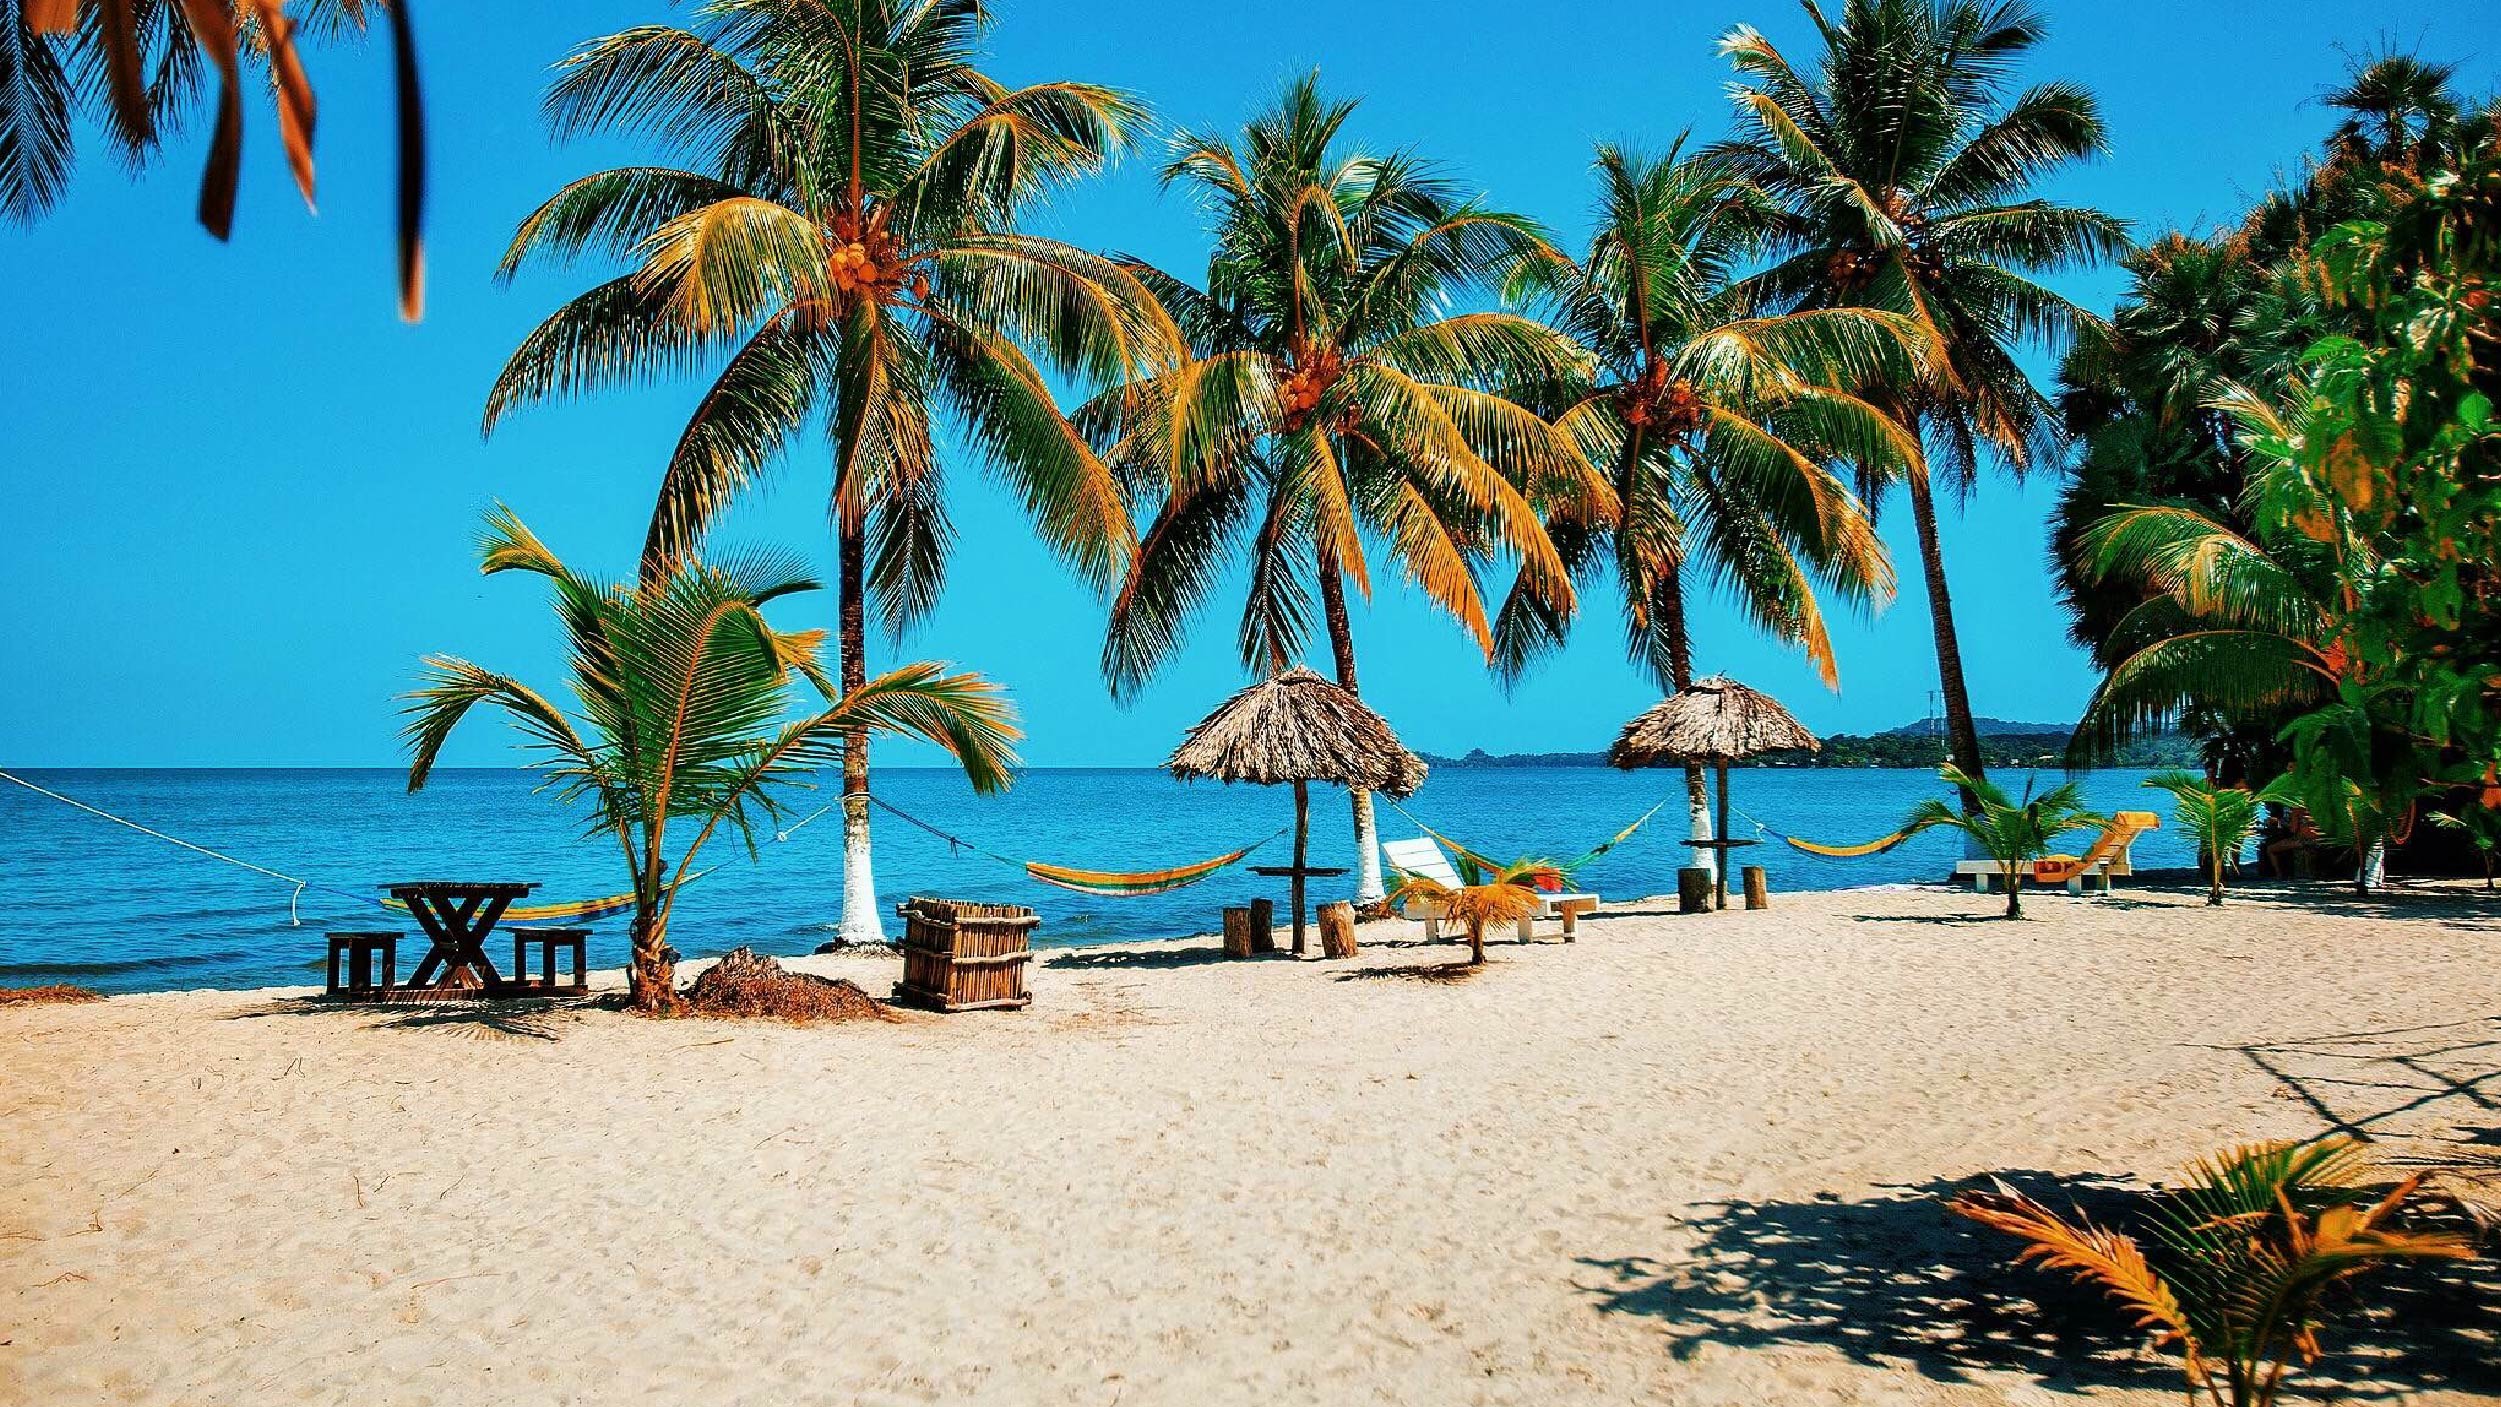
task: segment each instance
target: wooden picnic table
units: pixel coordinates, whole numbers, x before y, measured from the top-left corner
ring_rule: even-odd
[[[539,888],[534,882],[421,880],[392,883],[380,887],[404,904],[432,943],[403,990],[440,992],[469,989],[473,984],[461,979],[474,974],[476,988],[483,996],[499,995],[508,985],[484,950],[484,943],[511,904]]]
[[[1248,867],[1252,873],[1267,877],[1284,877],[1292,880],[1292,951],[1298,955],[1306,951],[1304,885],[1306,879],[1342,877],[1349,872],[1346,868],[1287,864]]]

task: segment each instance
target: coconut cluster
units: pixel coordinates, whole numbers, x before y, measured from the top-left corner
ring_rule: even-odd
[[[1322,346],[1317,348],[1297,347],[1289,359],[1287,376],[1280,389],[1279,398],[1284,414],[1284,429],[1289,433],[1303,427],[1328,392],[1344,374],[1343,359],[1334,347]]]
[[[882,208],[863,222],[847,215],[836,218],[830,231],[833,246],[828,255],[828,271],[837,294],[845,298],[860,297],[883,300],[906,281],[908,259],[887,229]],[[925,291],[925,284],[915,279],[915,287]]]
[[[1701,428],[1708,419],[1708,405],[1691,381],[1670,378],[1665,363],[1652,363],[1640,378],[1617,393],[1620,413],[1628,425],[1650,429],[1669,437],[1690,433]]]

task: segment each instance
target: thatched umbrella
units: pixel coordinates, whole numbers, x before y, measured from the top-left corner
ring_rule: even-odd
[[[1307,669],[1293,668],[1240,691],[1192,728],[1165,765],[1178,778],[1293,786],[1295,801],[1295,845],[1290,877],[1295,952],[1305,949],[1304,913],[1307,877],[1308,783],[1316,781],[1376,791],[1400,798],[1409,795],[1424,781],[1426,765],[1401,745],[1387,723],[1352,694]]]
[[[1731,763],[1766,752],[1801,749],[1819,751],[1820,742],[1772,698],[1724,676],[1712,676],[1694,682],[1627,723],[1609,753],[1610,764],[1622,768],[1705,765],[1716,768],[1718,795],[1718,839],[1695,843],[1716,853],[1716,904],[1724,910],[1727,902],[1727,849],[1742,842],[1729,840],[1728,768]]]

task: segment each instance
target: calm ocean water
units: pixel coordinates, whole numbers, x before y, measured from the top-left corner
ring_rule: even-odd
[[[539,880],[544,901],[610,894],[628,887],[614,843],[581,839],[576,819],[517,770],[447,770],[411,797],[396,770],[45,770],[20,773],[31,781],[165,832],[313,882],[290,925],[288,885],[216,862],[0,782],[0,986],[70,981],[109,992],[318,983],[324,928],[373,926],[389,917],[360,898],[385,880],[435,877]],[[1000,854],[1103,869],[1139,870],[1187,863],[1245,845],[1291,823],[1287,790],[1177,783],[1156,770],[1033,770],[1005,797],[975,798],[954,772],[887,768],[876,775],[881,797]],[[1045,917],[1037,942],[1048,945],[1144,940],[1213,931],[1221,908],[1282,887],[1237,868],[1174,894],[1110,900],[1062,891],[877,813],[877,876],[887,906],[917,893],[1029,905]],[[1407,807],[1418,818],[1490,855],[1570,855],[1583,852],[1680,787],[1677,773],[1574,769],[1439,769]],[[684,893],[673,926],[674,945],[694,957],[745,945],[773,954],[804,954],[833,934],[841,897],[839,812],[830,812],[749,859],[733,838],[706,851],[723,868]],[[1916,797],[1939,793],[1934,775],[1918,771],[1745,769],[1732,775],[1737,805],[1776,829],[1839,844],[1888,832]],[[1768,844],[1745,853],[1768,866],[1776,891],[1937,879],[1961,853],[1957,837],[1928,834],[1882,856],[1840,862]],[[1584,886],[1620,898],[1673,890],[1682,830],[1672,808],[1582,874]],[[1353,863],[1344,793],[1314,790],[1314,864]],[[2085,788],[2096,807],[2162,809],[2135,771],[2088,773]],[[2188,847],[2169,831],[2140,841],[2139,865],[2189,864]],[[593,965],[623,965],[624,920],[595,926]],[[1279,837],[1250,862],[1284,863],[1290,837]],[[1385,807],[1380,828],[1387,839],[1414,833]],[[1314,899],[1350,894],[1350,880],[1318,884]],[[801,816],[833,797],[830,789],[795,808]],[[2019,793],[2020,773],[1998,778]]]

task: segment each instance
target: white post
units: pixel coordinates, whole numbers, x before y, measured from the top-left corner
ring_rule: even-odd
[[[2371,890],[2384,890],[2386,886],[2386,868],[2387,848],[2384,841],[2372,843],[2363,859],[2361,869],[2361,886]]]
[[[1357,854],[1357,880],[1354,902],[1359,909],[1382,903],[1386,897],[1386,888],[1380,857],[1372,796],[1368,790],[1354,789],[1352,794]]]
[[[868,796],[863,792],[844,796],[844,860],[841,919],[837,937],[845,944],[876,945],[886,942],[873,872]]]

